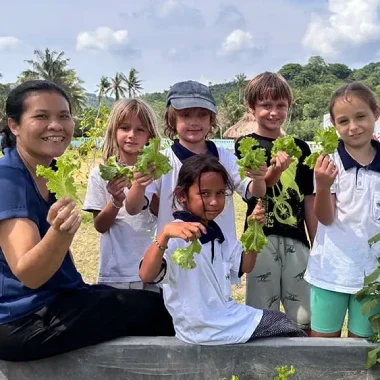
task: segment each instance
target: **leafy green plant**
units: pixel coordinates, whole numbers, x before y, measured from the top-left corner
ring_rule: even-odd
[[[254,251],[258,253],[268,244],[268,240],[263,231],[262,225],[254,219],[248,218],[248,227],[246,231],[242,235],[240,240],[243,246],[245,253]]]
[[[332,154],[337,149],[338,145],[339,138],[334,127],[330,127],[326,129],[322,128],[318,128],[315,133],[314,140],[319,146],[319,148],[305,159],[304,163],[310,167],[311,169],[315,169],[316,162],[319,156],[323,154],[327,155],[328,154]]]
[[[274,377],[274,380],[288,380],[290,376],[294,375],[296,371],[295,370],[295,369],[292,364],[289,369],[287,365],[283,366],[279,366],[274,369],[277,371],[277,376]]]
[[[241,154],[242,159],[236,160],[239,167],[239,174],[242,180],[245,176],[246,167],[255,171],[259,169],[260,166],[266,164],[266,153],[264,148],[256,148],[259,144],[257,140],[249,137],[244,137],[246,138],[241,139],[239,143],[239,150]]]
[[[169,158],[161,153],[160,152],[160,143],[161,139],[158,137],[149,140],[149,144],[142,149],[141,152],[137,158],[137,161],[135,165],[136,170],[144,174],[148,174],[150,169],[151,164],[155,166],[155,180],[159,179],[163,175],[169,173],[172,169]]]
[[[378,279],[380,275],[380,258],[378,258],[378,265],[376,269],[370,274],[364,278],[364,286],[355,296],[358,301],[360,301],[368,297],[368,299],[362,306],[361,311],[363,315],[367,315],[369,313],[380,304],[380,283]],[[380,313],[376,313],[368,318],[372,329],[375,335],[368,340],[374,342],[380,342]],[[380,346],[375,348],[368,351],[366,364],[366,368],[370,368],[377,363],[380,362],[380,358],[378,358],[380,351]]]
[[[285,135],[285,136],[278,138],[274,141],[273,146],[271,152],[271,156],[274,157],[280,152],[286,152],[289,156],[294,157],[299,160],[302,154],[302,152],[295,142],[294,137],[290,135]]]
[[[55,170],[51,167],[45,167],[42,165],[37,165],[36,170],[36,176],[47,178],[47,187],[50,192],[55,194],[57,199],[60,199],[66,196],[68,196],[81,203],[81,201],[77,194],[77,188],[75,184],[74,171],[79,170],[81,165],[79,160],[76,160],[72,154],[66,153],[57,159],[56,164],[57,170]]]
[[[117,156],[113,156],[109,158],[105,164],[101,164],[99,165],[100,173],[101,177],[105,180],[109,181],[116,177],[120,177],[125,176],[130,182],[133,178],[133,172],[130,167],[127,167],[122,165],[117,162],[116,157]]]
[[[197,239],[191,242],[191,244],[184,248],[177,248],[174,252],[172,256],[172,261],[178,265],[182,268],[186,270],[194,269],[196,266],[196,264],[194,260],[194,254],[199,254],[201,251],[201,245]]]

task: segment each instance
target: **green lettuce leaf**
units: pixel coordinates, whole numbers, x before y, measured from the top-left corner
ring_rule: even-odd
[[[370,239],[369,238],[368,243],[370,247],[374,244],[380,241],[380,233],[377,234]]]
[[[297,146],[295,142],[294,137],[290,135],[285,135],[287,136],[280,137],[275,140],[271,151],[271,156],[274,157],[276,156],[278,152],[282,151],[287,153],[289,156],[294,157],[297,159],[301,158],[302,153],[301,149]]]
[[[251,170],[257,171],[261,165],[266,164],[266,152],[264,148],[254,148],[259,145],[256,139],[248,137],[244,137],[246,138],[241,139],[239,143],[239,150],[241,154],[241,159],[237,160],[237,163],[239,167],[239,174],[241,179],[245,179],[245,174],[246,168],[253,169]]]
[[[199,254],[201,251],[201,245],[197,239],[192,241],[190,245],[185,248],[177,248],[174,252],[172,256],[172,261],[178,265],[182,268],[186,270],[194,269],[196,266],[196,264],[194,260],[194,254]]]
[[[125,176],[130,182],[133,178],[133,172],[131,168],[122,165],[117,162],[116,156],[113,156],[109,158],[105,164],[101,164],[99,165],[100,173],[101,176],[104,180],[109,181],[115,178],[116,177],[120,177]]]
[[[288,168],[288,169],[283,172],[280,177],[280,181],[282,186],[282,192],[287,192],[289,188],[295,190],[297,193],[300,201],[302,201],[304,198],[303,194],[301,194],[298,186],[295,180],[297,167],[298,163],[298,159],[294,158],[293,158],[292,162]]]
[[[242,244],[244,252],[250,252],[254,251],[254,252],[258,253],[268,244],[268,240],[263,231],[262,225],[257,221],[250,218],[248,220],[248,227],[246,231],[242,235],[240,240]]]
[[[67,196],[80,203],[82,203],[77,194],[77,189],[75,185],[74,176],[74,172],[80,168],[80,162],[74,160],[74,158],[69,155],[63,155],[56,161],[57,171],[50,167],[46,167],[42,165],[37,165],[36,170],[36,175],[43,178],[47,179],[47,187],[50,192],[55,194],[57,200]]]
[[[326,155],[334,153],[338,146],[339,138],[334,127],[330,127],[326,129],[322,128],[318,128],[315,133],[314,140],[312,140],[319,145],[318,149],[305,159],[304,164],[308,166],[312,169],[314,169],[318,158],[321,155]]]
[[[135,167],[137,171],[144,174],[148,174],[150,165],[154,164],[156,169],[155,174],[155,180],[159,179],[163,175],[169,173],[172,169],[169,158],[164,155],[160,152],[160,137],[150,139],[149,144],[143,148],[140,154],[137,159]]]

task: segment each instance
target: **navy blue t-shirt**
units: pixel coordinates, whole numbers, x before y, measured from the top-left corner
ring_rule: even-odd
[[[75,289],[86,287],[80,274],[76,269],[69,253],[66,254],[61,266],[53,276],[43,285],[36,289],[31,289],[23,285],[13,274],[7,262],[0,246],[0,324],[10,322],[37,311],[49,303],[64,289]],[[0,220],[19,218],[26,218],[35,223],[42,239],[50,226],[46,219],[50,206],[56,201],[52,195],[50,201],[46,202],[40,194],[31,175],[25,166],[15,148],[6,148],[4,157],[0,158]]]

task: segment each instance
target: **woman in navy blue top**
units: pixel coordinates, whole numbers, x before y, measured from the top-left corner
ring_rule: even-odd
[[[61,88],[49,81],[29,81],[13,89],[9,95],[6,104],[7,123],[0,128],[3,138],[1,144],[4,155],[0,161],[0,359],[16,361],[40,359],[125,335],[174,335],[171,317],[165,309],[161,294],[137,290],[120,290],[100,285],[86,285],[73,262],[69,248],[81,222],[75,202],[68,197],[58,200],[48,191],[45,179],[36,176],[35,171],[38,164],[46,166],[53,165],[53,159],[62,155],[71,142],[74,128],[69,98]]]

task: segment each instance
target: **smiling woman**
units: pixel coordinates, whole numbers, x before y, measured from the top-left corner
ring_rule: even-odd
[[[162,296],[158,293],[135,290],[119,290],[103,285],[86,285],[71,259],[70,246],[81,222],[75,202],[68,197],[57,200],[47,189],[45,179],[36,176],[36,165],[54,166],[54,158],[61,156],[71,142],[74,126],[69,98],[61,88],[47,81],[29,81],[13,89],[9,95],[6,104],[7,123],[0,130],[3,135],[1,145],[4,156],[0,160],[0,186],[2,193],[0,206],[0,360],[34,360],[58,354],[121,336],[132,335],[174,335],[172,321],[163,304]]]

